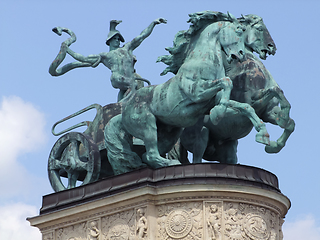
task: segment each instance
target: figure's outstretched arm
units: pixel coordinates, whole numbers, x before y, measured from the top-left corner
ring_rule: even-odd
[[[94,55],[84,56],[71,50],[72,49],[68,48],[67,51],[68,54],[74,58],[74,59],[79,61],[85,64],[89,63],[91,67],[97,67],[101,60],[101,56],[99,55]]]
[[[58,76],[62,75],[71,70],[75,68],[86,67],[95,67],[99,64],[101,59],[100,55],[90,55],[86,57],[80,54],[73,52],[70,48],[65,46],[61,46],[61,49],[66,48],[65,50],[61,50],[55,60],[51,64],[49,69],[49,73],[53,76]],[[74,59],[78,60],[78,61],[70,63],[67,64],[58,69],[57,69],[64,59],[66,54],[64,53],[67,53],[71,55]]]
[[[152,32],[155,26],[162,23],[167,23],[167,20],[163,18],[159,18],[155,20],[147,27],[147,28],[142,31],[140,35],[136,37],[130,42],[126,44],[129,48],[129,49],[133,51],[135,49],[141,44],[143,40],[147,38]]]
[[[57,56],[52,63],[49,68],[49,73],[53,76],[59,76],[75,68],[84,67],[95,67],[99,64],[101,59],[100,55],[90,55],[86,57],[80,54],[73,52],[69,47],[70,45],[76,41],[76,37],[74,33],[69,29],[65,28],[57,27],[53,29],[53,33],[54,32],[60,36],[61,36],[62,32],[65,32],[70,35],[70,38],[69,38],[62,43],[61,46],[60,50]],[[64,59],[66,55],[67,52],[69,54],[79,62],[75,62],[67,64],[58,69],[57,69]]]

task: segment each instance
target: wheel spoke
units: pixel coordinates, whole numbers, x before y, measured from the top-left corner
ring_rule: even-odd
[[[49,179],[53,189],[57,192],[62,190],[76,187],[77,181],[83,181],[82,185],[98,180],[101,166],[100,153],[97,145],[87,136],[81,133],[71,132],[63,136],[56,142],[51,151],[48,162],[48,169]],[[61,177],[68,177],[68,185],[66,188],[61,181]]]
[[[72,173],[68,173],[68,184],[67,189],[75,188],[76,187],[76,183],[78,179],[79,173],[80,172],[76,172]]]

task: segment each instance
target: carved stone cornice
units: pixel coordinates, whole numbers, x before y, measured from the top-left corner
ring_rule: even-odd
[[[38,217],[28,218],[32,226],[38,227],[43,234],[43,239],[54,240],[78,240],[97,239],[106,240],[110,239],[149,240],[201,239],[206,240],[238,239],[253,240],[282,240],[282,234],[281,227],[285,216],[290,206],[290,200],[279,191],[276,176],[266,171],[251,167],[236,165],[205,164],[205,169],[199,165],[172,167],[157,170],[143,169],[128,177],[129,184],[125,185],[122,179],[126,174],[81,187],[45,196],[41,213]],[[112,187],[105,189],[101,187],[108,183],[102,181],[112,182]],[[95,192],[91,189],[100,190]],[[136,180],[132,181],[135,175]],[[199,172],[201,168],[204,172]],[[239,178],[234,177],[238,174]]]

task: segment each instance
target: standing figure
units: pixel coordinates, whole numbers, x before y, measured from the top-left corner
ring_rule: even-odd
[[[138,209],[137,212],[138,216],[139,214],[139,219],[137,223],[137,227],[136,231],[138,238],[138,240],[143,240],[147,234],[147,220],[145,216],[144,215],[144,211],[142,209]]]
[[[118,101],[122,100],[129,91],[134,91],[136,87],[135,79],[147,81],[140,78],[140,76],[135,73],[134,65],[137,60],[133,54],[133,50],[137,48],[142,42],[145,39],[150,35],[154,27],[158,24],[168,22],[164,19],[160,18],[153,21],[147,28],[143,30],[139,36],[135,37],[132,41],[127,43],[122,47],[120,47],[120,41],[124,43],[124,38],[116,28],[116,27],[121,21],[114,20],[110,21],[110,31],[106,43],[109,47],[109,52],[105,52],[95,55],[84,56],[71,50],[69,46],[76,41],[76,36],[70,29],[57,27],[52,30],[59,35],[65,32],[72,36],[61,44],[60,52],[50,66],[49,73],[53,76],[59,76],[75,68],[82,67],[97,67],[101,62],[112,71],[111,79],[111,83],[114,88],[118,88],[120,91],[118,95]],[[63,66],[59,69],[57,69],[64,59],[66,55],[66,52],[78,61],[70,63]]]
[[[220,229],[221,227],[219,221],[220,223],[220,220],[219,213],[217,205],[216,206],[215,204],[210,206],[210,215],[207,221],[208,230],[209,236],[210,237],[209,240],[220,240]]]

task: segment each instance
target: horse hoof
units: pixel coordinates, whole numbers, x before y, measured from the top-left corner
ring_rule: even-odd
[[[153,168],[157,168],[169,166],[176,165],[181,165],[180,161],[178,160],[171,159],[167,159],[162,157],[147,157],[147,156],[145,153],[142,157],[142,161],[150,167]]]
[[[280,151],[283,147],[284,146],[280,146],[277,142],[274,141],[272,141],[271,140],[270,145],[265,146],[265,152],[272,154],[270,153],[276,153],[280,152]]]
[[[258,132],[256,135],[256,139],[255,137],[256,142],[261,143],[265,145],[270,145],[270,143],[269,134],[267,132],[263,133]]]
[[[181,162],[179,160],[171,159],[172,160],[168,160],[168,166],[179,165],[181,165]]]

